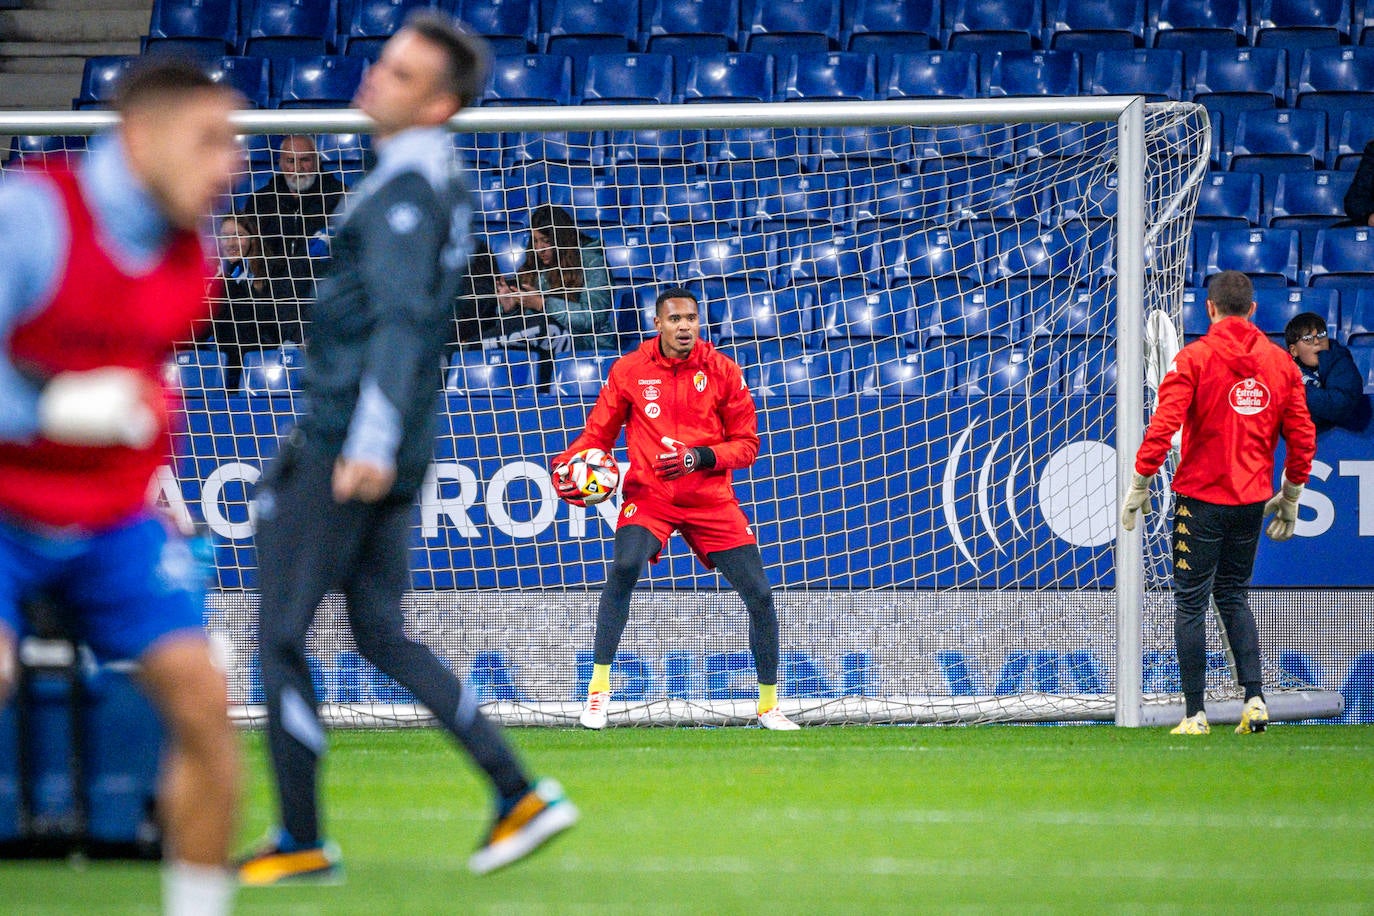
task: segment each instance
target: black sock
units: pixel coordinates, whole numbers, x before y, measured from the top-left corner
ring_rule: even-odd
[[[1245,701],[1258,697],[1263,701],[1262,684],[1252,682],[1243,685],[1244,691]]]
[[[1185,693],[1185,717],[1193,717],[1198,713],[1204,711],[1204,695],[1201,691],[1197,693]]]

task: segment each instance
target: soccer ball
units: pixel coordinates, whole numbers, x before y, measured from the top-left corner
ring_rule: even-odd
[[[615,492],[620,480],[620,469],[613,456],[597,448],[589,448],[576,453],[568,463],[568,474],[581,497],[580,502],[584,505],[594,505],[605,501]]]

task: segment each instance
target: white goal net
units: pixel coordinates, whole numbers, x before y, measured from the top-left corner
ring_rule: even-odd
[[[556,500],[547,464],[579,432],[612,360],[650,334],[653,297],[666,286],[688,286],[701,300],[704,336],[742,365],[759,411],[761,458],[735,482],[761,547],[781,621],[783,707],[805,722],[1059,720],[1121,720],[1118,692],[1128,709],[1176,690],[1167,534],[1157,521],[1146,529],[1142,556],[1124,562],[1117,545],[1118,449],[1134,450],[1150,399],[1141,344],[1146,314],[1161,309],[1175,328],[1191,268],[1188,233],[1209,150],[1208,117],[1198,105],[1079,99],[567,109],[483,109],[461,117],[454,138],[479,202],[473,230],[482,242],[454,314],[433,471],[416,511],[406,623],[507,723],[573,723],[589,677],[595,612],[619,501],[582,511]],[[246,174],[214,225],[228,292],[218,322],[180,352],[172,373],[184,387],[186,431],[158,488],[162,500],[212,533],[218,570],[206,619],[233,647],[232,700],[250,720],[262,698],[256,655],[251,499],[261,467],[300,407],[302,367],[309,361],[312,279],[328,265],[328,213],[364,170],[371,144],[349,112],[286,112],[246,115]],[[641,582],[613,672],[612,723],[727,723],[751,718],[754,681],[742,602],[676,538]],[[427,721],[410,697],[356,654],[339,598],[326,599],[309,640],[318,691],[332,722],[368,725]],[[503,284],[541,290],[567,306],[544,315],[503,310]],[[51,137],[6,169],[80,150],[84,139]],[[1219,695],[1233,687],[1220,663],[1208,682]],[[550,241],[555,257],[541,261],[532,235]],[[1284,683],[1277,661],[1266,657],[1266,681]]]

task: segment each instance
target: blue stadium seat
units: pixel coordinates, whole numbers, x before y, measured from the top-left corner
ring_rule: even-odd
[[[1369,344],[1374,346],[1374,285],[1357,291],[1353,299],[1347,298],[1342,302],[1340,326],[1340,332],[1344,340],[1349,344],[1358,334]],[[1366,377],[1374,381],[1374,377]]]
[[[352,134],[330,133],[316,135],[316,143],[321,162],[346,174],[359,172],[363,169],[371,147],[370,134]],[[508,207],[511,201],[507,200]]]
[[[672,262],[673,244],[670,232],[664,226],[642,227],[630,227],[608,226],[599,231],[608,271],[613,280],[663,282],[671,281],[674,266]]]
[[[588,58],[586,74],[582,92],[582,104],[667,104],[672,101],[674,89],[673,57],[663,54],[617,54],[613,55],[594,55]]]
[[[1340,124],[1345,110],[1369,110],[1374,107],[1374,47],[1325,47],[1309,49],[1303,54],[1299,79],[1293,93],[1293,100],[1298,108],[1319,110],[1327,112],[1331,146],[1338,142]]]
[[[213,348],[198,348],[191,350],[180,350],[176,353],[174,363],[175,368],[174,376],[183,396],[190,397],[203,397],[209,394],[225,392],[225,370],[226,360],[223,352]]]
[[[550,105],[567,105],[571,103],[572,81],[572,65],[570,59],[562,55],[523,55],[499,56],[493,59],[482,104],[489,106]]]
[[[730,42],[718,36],[702,35],[668,35],[658,37],[651,42],[641,41],[651,53],[666,54],[674,58],[677,83],[675,90],[675,100],[680,102],[685,85],[688,72],[693,62],[699,58],[720,54],[731,53]]]
[[[346,106],[356,93],[368,61],[360,57],[335,56],[292,58],[278,63],[284,68],[279,100],[279,108],[320,107]]]
[[[520,134],[514,150],[514,156],[517,163],[535,163],[544,162],[598,168],[606,165],[608,157],[604,135],[600,132],[576,131],[549,131],[545,132],[529,132]]]
[[[1326,159],[1326,116],[1322,112],[1298,110],[1252,110],[1240,112],[1234,137],[1230,168],[1234,170],[1289,170],[1318,167]]]
[[[766,275],[771,272],[772,264],[763,239],[755,233],[726,235],[716,238],[690,240],[677,246],[676,261],[679,267],[679,279],[702,279],[744,277],[749,274]]]
[[[842,339],[853,341],[872,338],[910,338],[916,331],[915,312],[911,302],[911,291],[910,287],[891,290],[870,290],[861,279],[839,279],[821,284],[819,297],[817,327],[829,340]]]
[[[887,99],[953,98],[973,98],[979,94],[979,55],[969,52],[953,52],[936,50],[892,55],[890,70],[882,88]]]
[[[906,222],[931,222],[941,217],[947,210],[948,184],[933,177],[917,175],[904,175],[879,181],[859,183],[851,189],[851,214],[856,222],[866,220],[886,220]]]
[[[554,359],[551,393],[557,396],[589,399],[595,399],[600,393],[608,376],[611,366],[619,357],[619,353],[595,353],[591,354],[563,354]]]
[[[1326,320],[1330,329],[1334,330],[1340,323],[1340,296],[1337,290],[1306,287],[1261,287],[1255,289],[1256,309],[1253,320],[1260,330],[1274,338],[1278,342],[1282,341],[1285,326],[1290,319],[1304,312],[1316,313]]]
[[[1357,369],[1364,378],[1364,390],[1367,395],[1374,394],[1374,335],[1363,335],[1358,338],[1352,338],[1350,345],[1352,357],[1355,362]]]
[[[946,47],[951,50],[995,51],[1000,50],[1030,50],[1043,32],[1043,11],[1039,0],[947,0],[943,13],[943,26],[947,36]]]
[[[728,101],[761,102],[773,101],[775,93],[774,60],[772,56],[761,54],[733,53],[697,58],[689,64],[682,98],[686,102],[724,102]]]
[[[346,11],[345,4],[339,3],[340,29],[336,45],[342,53],[375,59],[383,43],[399,29],[411,11],[417,8],[431,8],[434,0],[353,0],[351,8]],[[347,11],[347,19],[342,17]]]
[[[1191,91],[1196,102],[1205,103],[1207,97],[1218,94],[1253,96],[1266,96],[1269,100],[1263,107],[1275,107],[1287,99],[1287,52],[1281,48],[1246,48],[1206,49],[1201,51],[1191,79]]]
[[[711,301],[717,339],[737,341],[775,338],[800,339],[810,322],[804,312],[811,307],[810,295],[786,287],[776,290],[739,280],[726,280],[717,298]]]
[[[510,43],[517,44],[512,53],[519,54],[534,47],[534,42],[539,28],[534,4],[525,0],[458,0],[453,9],[458,18],[476,33],[484,36],[491,42]]]
[[[594,55],[615,55],[629,53],[631,49],[627,40],[617,36],[593,36],[570,35],[559,37],[556,42],[551,39],[546,45],[545,53],[567,56],[572,61],[573,75],[573,92],[575,99],[585,79],[588,60]]]
[[[469,397],[510,397],[535,394],[534,386],[538,380],[537,367],[528,351],[493,349],[494,350],[462,351],[453,354],[445,381],[445,390],[450,394]]]
[[[1289,228],[1306,229],[1327,228],[1345,220],[1344,198],[1353,180],[1353,173],[1334,171],[1295,172],[1278,174],[1272,205],[1269,210],[1268,225],[1275,228]]]
[[[73,100],[72,107],[76,110],[104,109],[111,106],[119,83],[123,76],[138,59],[136,56],[97,56],[88,58],[83,65],[83,76],[78,97]]]
[[[1078,53],[1074,51],[1039,51],[1006,50],[993,53],[987,74],[987,94],[992,97],[1013,96],[1071,96],[1079,94],[1081,83],[1081,66]]]
[[[919,48],[923,35],[927,48],[937,45],[941,36],[941,0],[858,0],[844,5],[848,15],[843,32],[843,44],[848,50],[877,54],[886,49],[883,39],[897,36],[908,48]]]
[[[1211,47],[1235,47],[1245,43],[1245,36],[1248,28],[1246,0],[1156,0],[1152,5],[1150,44],[1156,47],[1181,49]]]
[[[169,51],[185,51],[198,55],[217,57],[233,51],[237,47],[238,23],[238,3],[234,0],[153,0],[146,46],[148,50]]]
[[[1201,185],[1196,215],[1197,220],[1213,228],[1247,228],[1259,225],[1261,220],[1262,190],[1261,176],[1255,173],[1233,172],[1210,172]]]
[[[217,83],[229,86],[236,90],[255,108],[266,108],[270,105],[271,93],[270,62],[265,58],[230,56],[222,56],[206,63],[205,72]]]
[[[862,275],[862,256],[857,238],[853,234],[842,231],[834,231],[829,225],[786,232],[777,241],[778,283],[823,279],[856,278]]]
[[[1103,158],[1114,154],[1114,133],[1111,127],[1104,123],[1062,123],[1028,124],[1018,126],[1014,142],[1017,156],[1029,160],[1047,157],[1058,159],[1069,158]],[[1059,165],[1051,163],[1044,167],[1058,170]]]
[[[939,350],[921,351],[910,348],[898,340],[876,340],[852,346],[850,352],[854,370],[854,391],[861,396],[877,396],[897,398],[909,398],[945,395],[952,390],[951,371],[946,367],[943,352]]]
[[[1206,307],[1206,289],[1197,287],[1190,287],[1183,290],[1181,306],[1181,322],[1184,338],[1188,342],[1206,334],[1210,326],[1210,322]]]
[[[870,256],[870,273],[876,265],[887,280],[882,285],[890,286],[894,280],[910,278],[914,279],[961,276],[971,279],[981,279],[984,272],[984,254],[982,241],[967,230],[930,229],[913,231],[904,228],[884,235],[878,244],[880,262],[874,266]]]
[[[529,234],[527,229],[522,228],[484,234],[484,238],[495,264],[501,275],[506,276],[514,275],[518,271],[526,256]]]
[[[632,205],[627,205],[622,200],[620,191],[613,182],[606,178],[596,178],[589,182],[561,183],[551,184],[546,190],[546,199],[549,204],[562,208],[572,215],[576,222],[585,226],[606,226],[624,223],[633,224],[639,221]]]
[[[917,160],[923,162],[938,159],[957,157],[996,159],[1009,159],[1013,151],[1013,133],[1007,125],[963,124],[917,127],[912,129],[913,153]]]
[[[85,136],[18,135],[11,138],[8,158],[5,163],[7,168],[17,168],[24,165],[37,166],[48,164],[64,164],[85,151],[87,140]]]
[[[959,389],[963,393],[970,396],[1027,396],[1031,393],[1032,363],[1022,353],[1003,347],[999,342],[998,349],[976,355],[967,361]]]
[[[276,58],[326,55],[336,32],[335,6],[332,0],[254,0],[247,30],[239,36],[243,43],[242,54]]]
[[[1184,56],[1182,51],[1166,49],[1135,49],[1118,51],[1103,51],[1097,54],[1090,79],[1090,90],[1092,95],[1143,94],[1151,101],[1181,100],[1183,91]]]
[[[653,10],[645,49],[662,53],[658,45],[666,37],[692,36],[718,39],[724,43],[719,49],[726,52],[735,45],[739,33],[740,16],[738,0],[658,0],[652,4]]]
[[[1346,171],[1352,171],[1356,169],[1365,149],[1369,142],[1374,141],[1374,109],[1361,111],[1357,110],[1348,111],[1342,116],[1337,145],[1330,153],[1330,167]]]
[[[659,129],[617,130],[610,136],[610,156],[614,163],[634,163],[663,165],[690,164],[694,166],[694,171],[704,172],[707,161],[707,132],[703,129],[663,128]]]
[[[673,175],[669,179],[641,182],[629,186],[638,189],[631,193],[637,195],[643,221],[646,225],[673,224],[716,225],[738,222],[740,203],[735,195],[735,184],[727,180],[717,180],[682,169],[663,168],[659,172]],[[621,176],[629,173],[623,169],[617,171],[617,181],[622,188],[628,186]],[[639,174],[648,174],[647,169],[639,169]]]
[[[1009,279],[1030,277],[1065,278],[1073,276],[1075,265],[1084,250],[1084,242],[1079,234],[1068,229],[1057,227],[1041,230],[1035,227],[1015,226],[997,233],[992,242],[996,254],[995,275],[1000,278]]]
[[[1089,223],[1113,218],[1117,211],[1117,178],[1115,174],[1094,170],[1077,172],[1053,184],[1048,190],[1047,199],[1051,203],[1052,223]]]
[[[769,0],[757,5],[748,26],[746,49],[753,52],[783,54],[830,50],[833,42],[838,42],[841,31],[841,0]]]
[[[1117,380],[1117,366],[1114,341],[1090,338],[1067,348],[1064,357],[1065,394],[1072,396],[1091,396],[1115,393]]]
[[[615,39],[620,45],[607,53],[622,53],[628,51],[638,36],[639,12],[639,0],[555,0],[544,49],[545,53],[568,53],[558,47],[573,38]]]
[[[1352,286],[1374,283],[1374,229],[1367,227],[1325,229],[1318,231],[1310,271],[1309,285],[1318,287],[1331,285]]]
[[[784,344],[780,359],[766,358],[746,369],[746,381],[752,375],[754,383],[751,387],[754,394],[760,397],[815,398],[830,398],[850,393],[851,371],[850,352],[846,349],[810,351],[798,346]]]
[[[1256,285],[1293,285],[1297,283],[1300,258],[1300,239],[1297,230],[1281,229],[1218,230],[1212,235],[1209,249],[1201,265],[1204,280],[1223,270],[1237,270],[1249,275]]]
[[[1144,43],[1145,0],[1048,0],[1045,47],[1072,50],[1085,50],[1089,42],[1109,42],[1114,46],[1129,48]],[[1102,43],[1090,47],[1105,47],[1109,45]]]
[[[1005,291],[996,285],[983,288],[956,290],[954,294],[942,293],[934,300],[927,322],[923,322],[922,332],[927,338],[942,337],[994,337],[1009,341],[1018,338],[1022,330],[1021,316],[1013,314],[1013,303],[1007,299]]]
[[[474,184],[474,192],[477,197],[477,212],[493,223],[499,220],[508,224],[519,221],[527,221],[529,210],[537,203],[524,185],[514,181],[508,182],[504,174],[498,171],[478,173]]]
[[[863,160],[873,164],[893,161],[904,163],[911,162],[911,133],[909,128],[898,126],[876,126],[872,127],[844,127],[819,129],[816,136],[816,153],[820,156],[823,169],[827,160],[842,160],[851,164],[856,160]]]
[[[1252,0],[1253,43],[1257,46],[1270,45],[1284,33],[1297,38],[1311,46],[1316,43],[1338,45],[1349,41],[1351,33],[1350,3],[1345,0]]]
[[[1023,320],[1033,336],[1053,338],[1061,341],[1092,337],[1114,337],[1115,330],[1105,298],[1106,292],[1104,287],[1078,287],[1069,282],[1052,282],[1034,290],[1023,307],[1030,310]]]
[[[837,208],[842,211],[845,177],[841,172],[789,175],[760,179],[755,188],[753,200],[745,203],[745,217],[765,221],[777,221],[789,224],[801,224],[817,222],[829,222],[835,217]]]
[[[723,163],[740,160],[760,160],[776,163],[782,160],[795,166],[797,157],[808,154],[808,138],[803,131],[793,128],[735,128],[708,131],[708,160]],[[751,163],[747,166],[751,171],[759,167]]]
[[[820,53],[795,55],[788,61],[781,94],[783,100],[836,100],[873,101],[876,93],[876,64],[873,55],[853,52],[826,52]]]
[[[302,349],[294,345],[288,345],[281,348],[243,353],[242,387],[244,394],[251,396],[279,396],[301,391],[300,377],[304,364],[304,357]]]

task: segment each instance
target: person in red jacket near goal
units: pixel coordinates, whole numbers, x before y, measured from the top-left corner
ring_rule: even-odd
[[[1182,349],[1158,388],[1158,405],[1136,456],[1135,473],[1122,510],[1123,528],[1134,531],[1136,511],[1149,512],[1149,485],[1170,450],[1172,436],[1182,428],[1181,458],[1171,486],[1175,495],[1173,550],[1176,642],[1186,714],[1174,734],[1207,734],[1210,730],[1204,707],[1206,663],[1205,626],[1209,595],[1214,598],[1234,654],[1245,701],[1237,734],[1263,732],[1269,717],[1263,695],[1258,634],[1247,593],[1264,517],[1274,516],[1265,530],[1271,539],[1282,542],[1293,536],[1300,494],[1309,475],[1316,444],[1314,424],[1309,416],[1303,379],[1288,353],[1271,342],[1250,320],[1255,310],[1252,282],[1242,273],[1227,270],[1213,277],[1207,290],[1208,334]],[[1276,444],[1283,437],[1287,453],[1280,490],[1271,497]]]
[[[567,469],[572,456],[588,447],[610,452],[623,426],[626,430],[630,462],[606,585],[598,603],[593,675],[580,723],[591,730],[605,728],[610,694],[610,668],[628,618],[632,591],[647,562],[656,562],[670,535],[679,531],[707,569],[719,569],[743,599],[749,614],[749,641],[759,680],[758,722],[770,730],[797,730],[776,704],[779,630],[770,588],[755,537],[730,483],[731,470],[751,467],[760,448],[755,408],[739,365],[699,337],[700,319],[696,295],[684,288],[670,288],[656,298],[655,327],[660,333],[615,363],[580,436],[553,463],[553,482],[560,497],[579,498]]]

